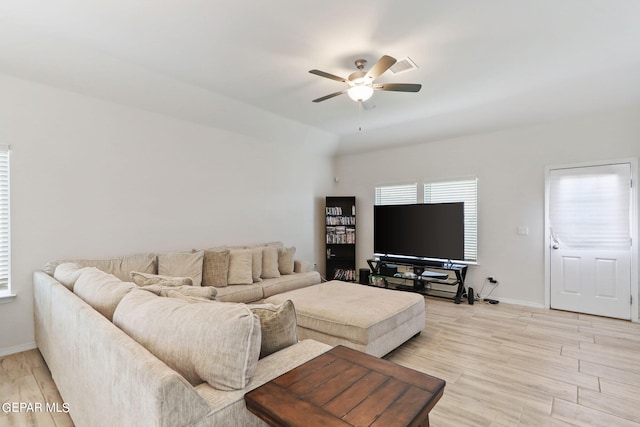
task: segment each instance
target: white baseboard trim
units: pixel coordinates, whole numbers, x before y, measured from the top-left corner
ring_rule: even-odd
[[[0,357],[1,357],[21,352],[37,348],[35,341],[34,341],[27,343],[16,346],[3,348],[0,348]]]
[[[506,298],[494,298],[502,302],[509,304],[519,305],[528,307],[544,309],[546,305],[542,304],[535,303],[528,301],[518,300]]]

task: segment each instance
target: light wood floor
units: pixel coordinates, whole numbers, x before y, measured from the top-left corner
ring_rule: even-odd
[[[27,411],[15,413],[3,410],[4,406],[0,408],[0,426],[23,427],[39,426],[50,427],[62,427],[73,426],[70,416],[62,411],[62,400],[52,379],[50,372],[39,351],[36,349],[7,356],[0,358],[0,404],[11,402],[39,403],[43,406],[42,411]],[[46,403],[57,404],[61,412],[47,412],[44,407]]]
[[[489,305],[480,303],[456,305],[446,300],[426,299],[426,326],[423,332],[386,357],[395,362],[447,380],[445,394],[430,415],[431,427],[492,426],[640,426],[640,325],[606,318],[503,304]],[[0,358],[0,402],[62,402],[45,364],[37,349]],[[0,426],[73,426],[68,415],[59,413],[13,414],[7,415],[0,411]]]
[[[537,309],[505,304],[491,305],[483,303],[457,305],[445,300],[426,299],[426,326],[422,333],[390,354],[387,359],[446,380],[445,394],[430,415],[431,426],[640,426],[640,325],[612,319],[552,310]]]

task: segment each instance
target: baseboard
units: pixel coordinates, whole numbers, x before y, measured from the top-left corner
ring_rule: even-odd
[[[518,300],[506,298],[494,298],[504,303],[518,305],[534,308],[538,308],[543,309],[545,308],[544,304],[539,304],[528,301]]]
[[[33,341],[28,343],[27,343],[16,346],[3,348],[0,348],[0,357],[1,357],[21,352],[37,348],[37,344]]]

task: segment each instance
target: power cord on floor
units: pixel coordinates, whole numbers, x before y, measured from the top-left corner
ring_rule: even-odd
[[[496,304],[500,301],[489,298],[495,290],[499,282],[495,280],[491,281],[490,278],[486,278],[480,290],[475,296],[475,301],[482,301],[488,304]],[[484,293],[484,289],[487,283],[494,285],[490,292],[484,297],[482,296]]]

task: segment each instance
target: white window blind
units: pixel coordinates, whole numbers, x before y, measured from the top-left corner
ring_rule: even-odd
[[[614,164],[573,169],[558,169],[550,171],[549,180],[549,218],[553,233],[564,246],[574,248],[629,249],[631,240],[630,202],[631,198],[631,169],[629,164]]]
[[[477,198],[477,178],[464,180],[424,183],[424,203],[439,203],[464,202],[464,224],[465,228],[464,235],[464,261],[477,261],[477,249],[478,245],[477,230],[478,219]]]
[[[9,169],[9,157],[10,151],[8,146],[0,146],[0,293],[5,293],[9,291],[10,283],[10,212],[9,199],[10,193],[9,180],[10,176]]]
[[[375,187],[375,205],[386,205],[409,204],[413,204],[417,203],[417,183],[409,184]]]

